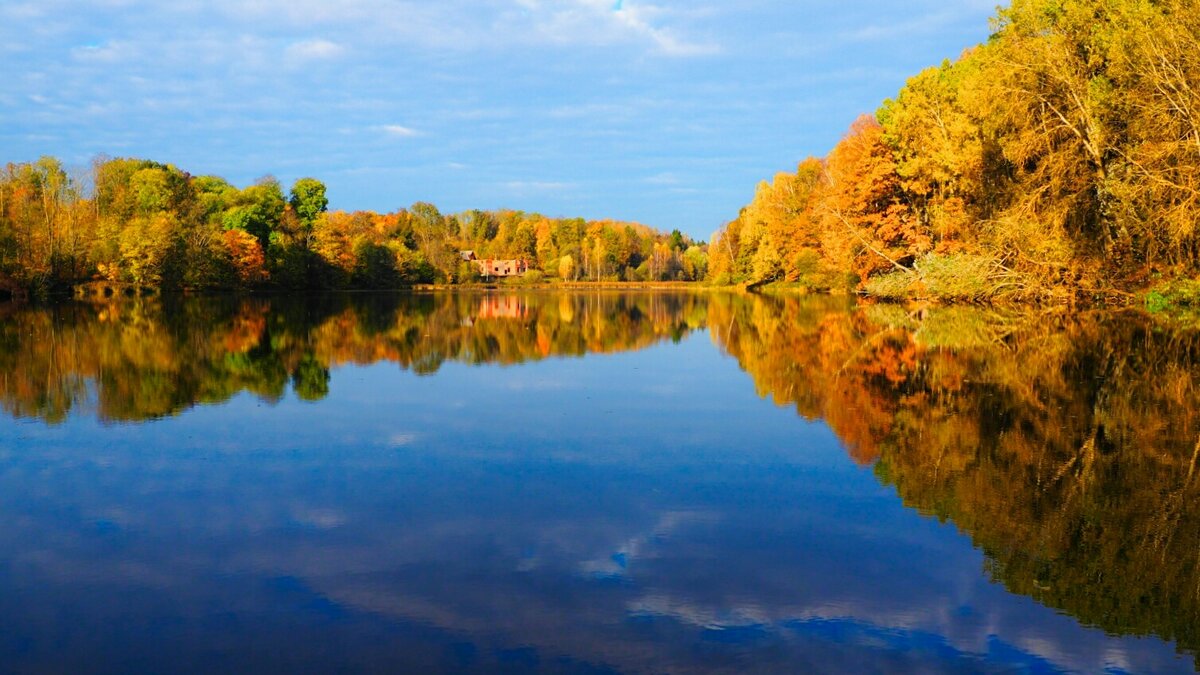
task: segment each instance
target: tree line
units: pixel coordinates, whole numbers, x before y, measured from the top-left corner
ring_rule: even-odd
[[[759,185],[753,199],[712,243],[711,278],[721,283],[791,282],[818,289],[854,288],[884,297],[934,296],[971,300],[1002,298],[1042,301],[1120,294],[1166,279],[1193,277],[1200,269],[1200,17],[1193,0],[1015,0],[995,16],[991,38],[957,58],[919,73],[873,115],[860,117],[827,157],[805,159],[794,173],[783,173]]]
[[[144,159],[98,158],[85,176],[72,176],[57,159],[45,157],[35,162],[8,164],[0,173],[0,282],[45,294],[81,281],[99,279],[142,286],[197,289],[265,287],[283,289],[391,288],[418,283],[464,283],[478,280],[478,270],[459,254],[472,249],[479,258],[522,259],[530,264],[529,279],[662,281],[703,279],[707,273],[706,247],[676,230],[666,234],[636,223],[547,217],[539,214],[507,210],[443,214],[432,204],[419,202],[391,213],[329,211],[325,184],[314,178],[299,178],[286,193],[279,181],[267,176],[242,189],[217,176],[193,176],[174,166]]]

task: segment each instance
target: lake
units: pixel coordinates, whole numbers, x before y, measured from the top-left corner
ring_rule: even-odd
[[[602,673],[885,672],[1194,672],[1200,632],[1200,333],[1137,313],[1010,313],[963,308],[919,311],[828,297],[766,297],[720,293],[498,292],[137,300],[0,311],[0,673],[307,672]]]

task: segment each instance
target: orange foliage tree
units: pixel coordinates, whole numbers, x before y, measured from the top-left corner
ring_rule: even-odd
[[[264,254],[261,245],[256,237],[246,231],[238,229],[230,229],[223,233],[222,240],[237,278],[241,283],[249,285],[257,284],[266,280],[268,276],[266,271]]]
[[[908,270],[918,256],[933,248],[928,230],[922,227],[902,198],[901,183],[892,149],[884,141],[883,127],[872,116],[864,115],[854,122],[847,134],[831,153],[826,164],[827,186],[823,192],[819,208],[824,222],[826,249],[836,259],[840,259],[862,279],[881,271],[892,269]]]

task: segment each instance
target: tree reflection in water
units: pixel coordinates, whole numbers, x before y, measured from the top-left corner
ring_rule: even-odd
[[[92,414],[113,424],[152,420],[248,392],[270,403],[292,394],[313,402],[329,394],[332,371],[343,365],[390,362],[418,373],[435,373],[445,362],[512,364],[548,358],[640,349],[702,329],[753,378],[759,393],[833,429],[854,461],[866,465],[912,509],[954,524],[985,553],[988,574],[1006,587],[1116,635],[1156,635],[1194,653],[1200,639],[1200,333],[1165,326],[1141,314],[1029,315],[957,308],[916,311],[826,297],[774,298],[728,294],[535,293],[462,295],[327,295],[302,300],[282,298],[152,299],[34,309],[5,307],[0,325],[0,404],[12,416],[59,424],[72,414]]]
[[[950,309],[911,313],[892,305],[829,310],[828,301],[714,298],[707,313],[715,339],[754,378],[760,393],[794,406],[803,417],[828,422],[857,462],[873,464],[879,481],[894,486],[906,505],[955,525],[986,553],[989,574],[1008,588],[1117,635],[1157,635],[1194,651],[1200,644],[1200,487],[1197,475],[1200,429],[1200,333],[1169,329],[1140,314],[1014,315],[971,309]]]
[[[301,400],[320,400],[328,391],[331,367],[389,361],[420,374],[433,374],[447,361],[509,365],[551,357],[640,349],[704,326],[705,304],[699,295],[611,294],[529,295],[460,294],[449,296],[415,295],[332,294],[305,298],[255,298],[143,299],[101,304],[71,304],[41,309],[8,309],[10,316],[0,327],[0,400],[10,415],[60,423],[75,408],[92,406],[101,420],[132,423],[178,413],[194,405],[224,402],[239,392],[251,392],[267,402],[279,401],[290,387]]]

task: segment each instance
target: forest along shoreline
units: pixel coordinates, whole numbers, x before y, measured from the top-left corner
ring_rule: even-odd
[[[325,184],[314,178],[299,178],[286,193],[279,181],[269,176],[241,189],[216,176],[194,176],[174,166],[143,159],[99,159],[79,175],[72,175],[57,159],[45,157],[33,163],[9,164],[0,175],[0,288],[19,289],[35,297],[49,297],[82,285],[87,296],[167,291],[393,289],[425,284],[456,285],[498,280],[536,284],[545,280],[658,282],[704,280],[707,275],[707,246],[676,230],[667,234],[633,222],[550,217],[516,210],[474,211],[446,215],[424,201],[391,213],[329,211]]]
[[[49,297],[83,283],[103,282],[126,289],[257,290],[386,289],[430,285],[445,287],[492,282],[488,260],[521,270],[513,284],[697,282],[719,287],[852,293],[884,300],[1043,306],[1141,306],[1154,313],[1200,306],[1200,86],[1200,17],[1190,0],[1016,0],[995,15],[989,40],[915,76],[874,114],[861,116],[826,157],[813,157],[759,185],[751,202],[707,242],[625,221],[555,218],[516,210],[474,211],[445,215],[426,201],[389,213],[328,211],[325,185],[315,178],[299,178],[286,194],[279,181],[268,176],[244,188],[151,160],[98,158],[89,170],[70,172],[55,158],[8,164],[0,175],[0,297]]]
[[[785,284],[814,289],[852,288],[877,298],[1041,305],[1143,305],[1153,311],[1200,304],[1200,238],[1200,66],[1200,17],[1192,0],[1015,0],[995,16],[988,41],[917,75],[873,115],[862,116],[826,157],[805,159],[797,168],[760,184],[751,203],[710,244],[710,277],[717,283]]]

